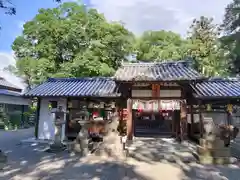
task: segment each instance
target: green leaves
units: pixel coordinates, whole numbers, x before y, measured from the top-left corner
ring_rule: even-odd
[[[45,80],[49,77],[70,77],[93,76],[107,76],[112,75],[114,71],[131,51],[134,38],[133,34],[126,29],[119,23],[108,23],[102,14],[100,14],[94,9],[87,10],[83,5],[72,2],[64,3],[57,8],[49,9],[40,9],[38,14],[31,21],[27,22],[24,26],[23,34],[16,38],[12,46],[17,58],[17,68],[18,74],[28,78],[30,84],[37,84]]]
[[[138,39],[135,46],[135,50],[137,54],[137,60],[152,61],[175,60],[183,59],[182,58],[184,55],[183,48],[185,41],[179,35],[175,33],[162,30],[163,31],[150,31],[144,32],[142,36]]]
[[[232,3],[229,4],[225,10],[225,14],[224,19],[222,26],[224,33],[225,36],[221,38],[223,47],[229,51],[228,55],[231,65],[230,69],[232,74],[239,74],[240,72],[240,28],[239,30],[240,24],[240,1],[238,0],[233,0]]]
[[[225,55],[226,51],[222,48],[220,43],[219,38],[220,31],[218,26],[213,23],[213,19],[211,18],[203,17],[203,16],[198,19],[195,19],[190,27],[190,31],[188,35],[189,44],[188,55],[193,58],[197,62],[198,66],[198,70],[207,76],[217,76],[226,75],[228,72],[228,66]]]
[[[187,38],[183,38],[174,32],[161,30],[157,31],[147,31],[137,38],[121,24],[116,22],[109,23],[102,14],[100,14],[94,9],[87,9],[81,4],[73,2],[60,4],[58,8],[46,9],[40,9],[38,14],[30,21],[24,25],[23,34],[16,38],[12,46],[17,58],[16,69],[9,67],[10,70],[18,75],[23,77],[29,86],[40,83],[50,77],[71,77],[94,76],[111,76],[121,63],[129,55],[136,54],[137,60],[146,61],[159,61],[187,59],[192,59],[195,66],[198,70],[207,76],[222,76],[228,74],[229,62],[230,57],[240,62],[240,43],[236,39],[238,32],[233,35],[219,39],[220,31],[220,27],[213,23],[213,18],[202,17],[195,19],[190,27],[190,31]],[[239,12],[236,0],[234,0],[234,11],[227,11],[225,30],[233,32],[239,22],[236,14]],[[234,67],[239,66],[240,73],[240,63],[234,62]]]

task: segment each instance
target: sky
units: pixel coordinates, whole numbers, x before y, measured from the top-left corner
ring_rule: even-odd
[[[91,7],[98,9],[99,12],[103,13],[108,20],[120,21],[124,23],[126,27],[137,35],[141,34],[144,30],[170,30],[179,33],[183,36],[185,36],[188,28],[194,18],[198,18],[202,15],[209,17],[213,17],[216,23],[221,23],[223,16],[225,7],[232,1],[230,0],[84,0],[83,3]],[[17,10],[17,14],[13,16],[4,15],[0,10],[0,24],[2,28],[0,32],[0,76],[2,76],[16,85],[20,87],[24,86],[19,79],[8,73],[1,70],[10,64],[14,65],[15,63],[11,46],[12,43],[16,37],[21,34],[23,28],[23,24],[27,21],[31,20],[37,13],[39,8],[51,8],[59,5],[52,0],[12,0],[12,2],[15,6]],[[68,0],[71,1],[75,0]]]

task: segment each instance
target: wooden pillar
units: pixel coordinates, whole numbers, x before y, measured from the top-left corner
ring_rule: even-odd
[[[202,105],[199,101],[198,106],[199,104],[199,122],[200,128],[199,126],[200,130],[200,136],[202,139],[203,135],[203,122],[202,109]]]
[[[232,104],[228,104],[227,107],[227,112],[226,110],[227,116],[227,124],[228,126],[233,124],[232,119],[232,113],[233,109]]]
[[[41,98],[38,97],[37,100],[37,109],[36,116],[35,131],[35,138],[38,139],[39,125],[40,112],[41,104]]]
[[[132,99],[129,98],[127,101],[127,114],[128,112],[127,117],[127,140],[132,140],[133,136],[133,126],[132,111]]]
[[[180,140],[184,140],[186,132],[186,123],[187,113],[186,106],[185,102],[181,102],[181,104],[180,108],[181,106],[180,111],[181,111],[180,115],[181,113],[180,118]]]
[[[160,96],[160,85],[156,84],[152,84],[152,97],[155,98]]]
[[[190,108],[190,114],[191,118],[190,116],[191,120],[191,125],[190,129],[191,127],[191,133],[190,131],[191,134],[189,135],[194,136],[194,117],[193,110],[193,106],[191,103]]]
[[[21,123],[24,127],[25,123],[25,118],[24,114],[25,110],[24,112],[25,109],[24,106],[26,105],[20,105],[21,107]]]
[[[176,126],[176,122],[175,111],[173,111],[172,116],[172,136],[174,137],[175,136]]]

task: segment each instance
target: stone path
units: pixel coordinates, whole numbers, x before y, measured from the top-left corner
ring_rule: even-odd
[[[191,143],[185,142],[181,144],[176,143],[174,140],[162,138],[135,138],[134,143],[130,146],[130,150],[129,154],[128,163],[136,167],[135,172],[141,172],[141,174],[148,174],[148,178],[152,180],[158,180],[160,175],[162,179],[181,180],[227,180],[225,179],[234,180],[239,180],[240,175],[240,171],[239,166],[234,165],[224,166],[220,166],[200,165],[196,163],[196,161],[191,154],[197,148]]]
[[[169,152],[174,152],[181,147],[170,140],[154,138],[150,140],[140,139],[135,144],[135,151],[138,151],[138,154],[142,154],[142,156],[125,158],[121,150],[122,147],[119,140],[119,137],[112,134],[106,140],[100,155],[91,155],[85,158],[64,152],[57,154],[52,154],[42,151],[47,145],[35,144],[25,144],[8,146],[8,149],[13,148],[11,153],[8,153],[9,159],[8,167],[6,167],[4,171],[0,172],[0,180],[82,180],[159,180],[163,179],[176,180],[216,180],[220,179],[239,180],[240,175],[240,171],[238,167],[225,167],[203,166],[197,164],[193,162],[189,163],[184,163],[178,159],[174,161],[169,160],[169,159],[157,154],[158,150],[167,156],[172,154]],[[180,158],[179,154],[175,153],[174,158]],[[185,148],[191,147],[191,144],[186,144]],[[145,151],[148,150],[148,155]]]

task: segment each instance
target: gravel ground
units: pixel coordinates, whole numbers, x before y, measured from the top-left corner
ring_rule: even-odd
[[[220,179],[239,180],[240,175],[240,171],[239,167],[235,166],[226,167],[206,166],[199,165],[195,163],[186,164],[177,161],[173,163],[168,162],[163,160],[159,161],[149,160],[151,161],[145,161],[133,158],[125,158],[121,151],[121,145],[118,137],[111,136],[105,143],[105,146],[100,156],[95,155],[91,155],[85,158],[70,154],[66,152],[62,152],[57,154],[53,154],[44,152],[46,145],[34,143],[29,143],[19,144],[22,138],[31,138],[32,134],[28,129],[28,132],[24,132],[12,134],[6,137],[7,134],[3,134],[6,138],[1,135],[0,138],[0,145],[7,154],[9,159],[7,167],[0,174],[0,180],[80,180],[139,180],[169,180],[205,180],[216,180]],[[148,146],[145,141],[142,146]],[[155,143],[157,144],[158,139],[155,139]],[[154,150],[154,146],[152,146],[152,150]]]

